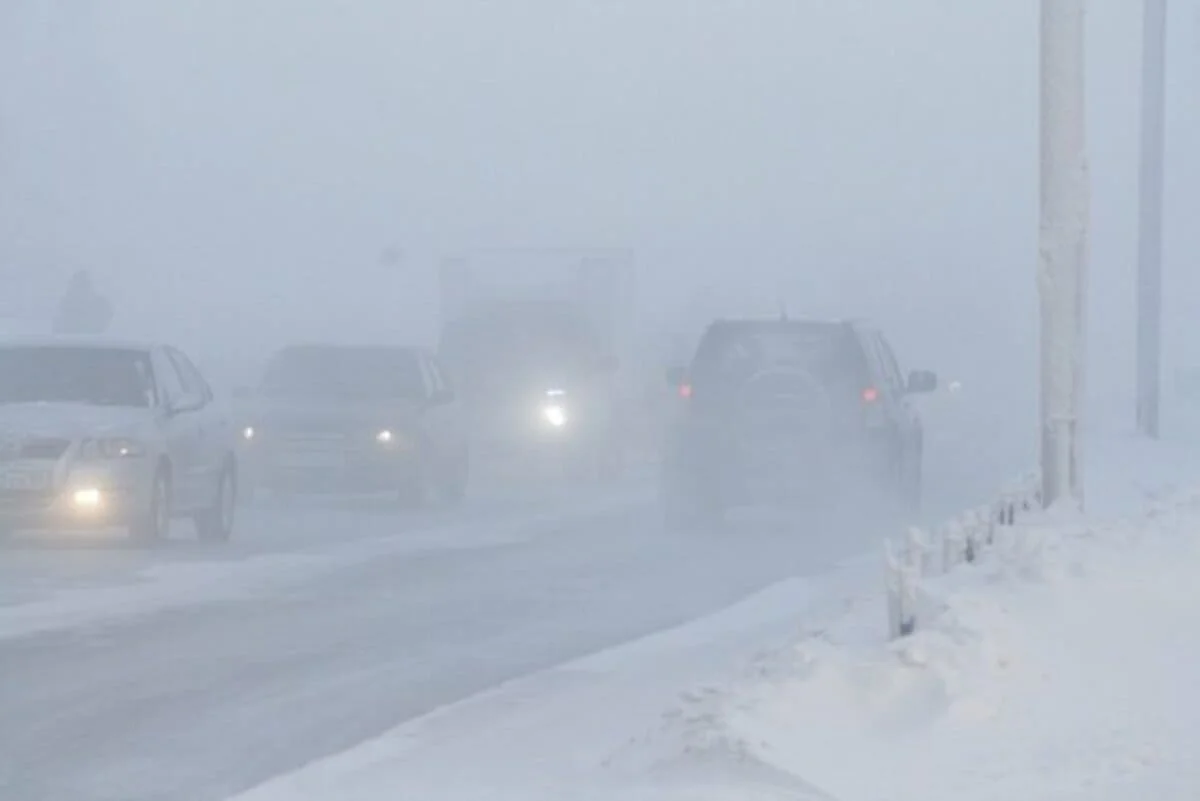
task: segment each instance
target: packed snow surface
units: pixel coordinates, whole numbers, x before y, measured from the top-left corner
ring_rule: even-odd
[[[1031,524],[1014,529],[982,565],[964,568],[926,586],[927,597],[941,609],[930,625],[906,640],[885,645],[880,639],[879,604],[859,604],[827,627],[762,660],[753,675],[709,701],[715,732],[748,757],[810,781],[837,799],[1069,800],[1193,799],[1200,785],[1200,699],[1193,690],[1192,664],[1200,652],[1200,591],[1194,579],[1200,566],[1200,495],[1161,507],[1137,525]]]
[[[370,801],[397,798],[565,800],[610,798],[724,801],[795,799],[966,801],[1170,801],[1194,798],[1200,789],[1200,696],[1194,692],[1194,668],[1200,649],[1200,491],[1162,497],[1143,481],[1118,481],[1114,472],[1093,483],[1106,494],[1097,506],[1115,508],[1119,491],[1146,504],[1124,520],[1094,514],[1067,519],[1036,517],[1004,533],[982,561],[925,582],[923,602],[933,610],[915,636],[888,643],[879,560],[856,561],[818,580],[786,582],[712,618],[517,681],[408,723],[372,743],[253,790],[240,801]],[[1125,458],[1122,469],[1133,469],[1139,459]]]

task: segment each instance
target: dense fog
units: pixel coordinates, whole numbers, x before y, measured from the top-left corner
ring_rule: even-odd
[[[1200,434],[1199,293],[1200,0],[1169,3],[1161,442],[1134,436],[1142,2],[1087,2],[1087,157],[1090,192],[1086,414],[1080,433],[1083,515],[1043,516],[1039,463],[1039,25],[1038,0],[0,0],[0,800],[5,801],[315,801],[688,798],[1117,798],[1190,798],[1199,709],[1186,703],[1195,614],[1195,491]],[[514,293],[539,265],[557,274],[536,292]],[[1144,527],[1109,523],[1150,508]]]
[[[71,271],[87,267],[115,303],[120,332],[176,340],[208,362],[257,355],[290,339],[431,339],[437,319],[435,272],[439,255],[461,247],[525,245],[622,246],[637,252],[639,307],[647,337],[664,337],[720,313],[804,314],[874,318],[888,331],[906,363],[960,377],[1006,413],[1002,425],[1027,433],[1036,404],[1037,6],[1032,0],[969,3],[757,2],[329,2],[322,0],[12,0],[0,12],[0,252],[5,292],[28,310],[50,306]],[[1109,410],[1131,415],[1140,23],[1136,4],[1092,3],[1089,26],[1090,157],[1092,170],[1091,389]],[[1190,218],[1198,163],[1184,143],[1197,134],[1191,106],[1200,25],[1181,8],[1170,41],[1166,260],[1168,373],[1193,362],[1185,328],[1197,242]]]

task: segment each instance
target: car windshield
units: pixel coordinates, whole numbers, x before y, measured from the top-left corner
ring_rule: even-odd
[[[102,406],[115,406],[145,408],[151,405],[155,396],[149,355],[143,350],[53,346],[49,347],[0,347],[0,404],[45,403],[75,403]]]
[[[277,355],[266,368],[262,387],[264,396],[280,399],[359,401],[420,400],[425,397],[425,385],[417,355],[409,350],[393,348],[307,347],[288,349]]]

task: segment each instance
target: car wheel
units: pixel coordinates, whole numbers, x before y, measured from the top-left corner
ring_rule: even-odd
[[[238,500],[236,472],[232,466],[226,466],[222,471],[218,484],[217,495],[211,507],[195,516],[194,522],[199,540],[206,542],[227,542],[231,539]]]
[[[258,484],[250,474],[246,471],[239,469],[238,473],[237,492],[238,505],[244,506],[253,505],[260,495]]]
[[[423,509],[429,505],[433,494],[431,486],[431,480],[429,467],[423,458],[419,458],[417,468],[413,474],[404,478],[397,491],[396,497],[401,506],[410,509]]]
[[[148,544],[160,541],[169,533],[171,514],[171,488],[169,472],[164,466],[160,466],[156,472],[153,482],[149,507],[130,526],[130,537],[140,543]]]
[[[721,526],[724,516],[719,499],[713,495],[702,493],[694,482],[680,477],[674,477],[666,480],[661,497],[661,501],[664,525],[668,530],[676,532],[692,532],[717,529]]]
[[[454,506],[460,505],[464,501],[468,487],[470,471],[469,455],[465,452],[452,463],[443,480],[440,493],[442,502]]]

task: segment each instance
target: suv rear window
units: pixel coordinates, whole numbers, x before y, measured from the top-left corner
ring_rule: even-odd
[[[790,370],[803,371],[831,390],[858,394],[871,383],[868,366],[857,336],[849,326],[838,323],[819,323],[799,321],[732,321],[715,323],[706,332],[698,348],[691,370],[692,380],[698,391],[708,394],[726,389],[735,389],[754,376],[766,370]]]

